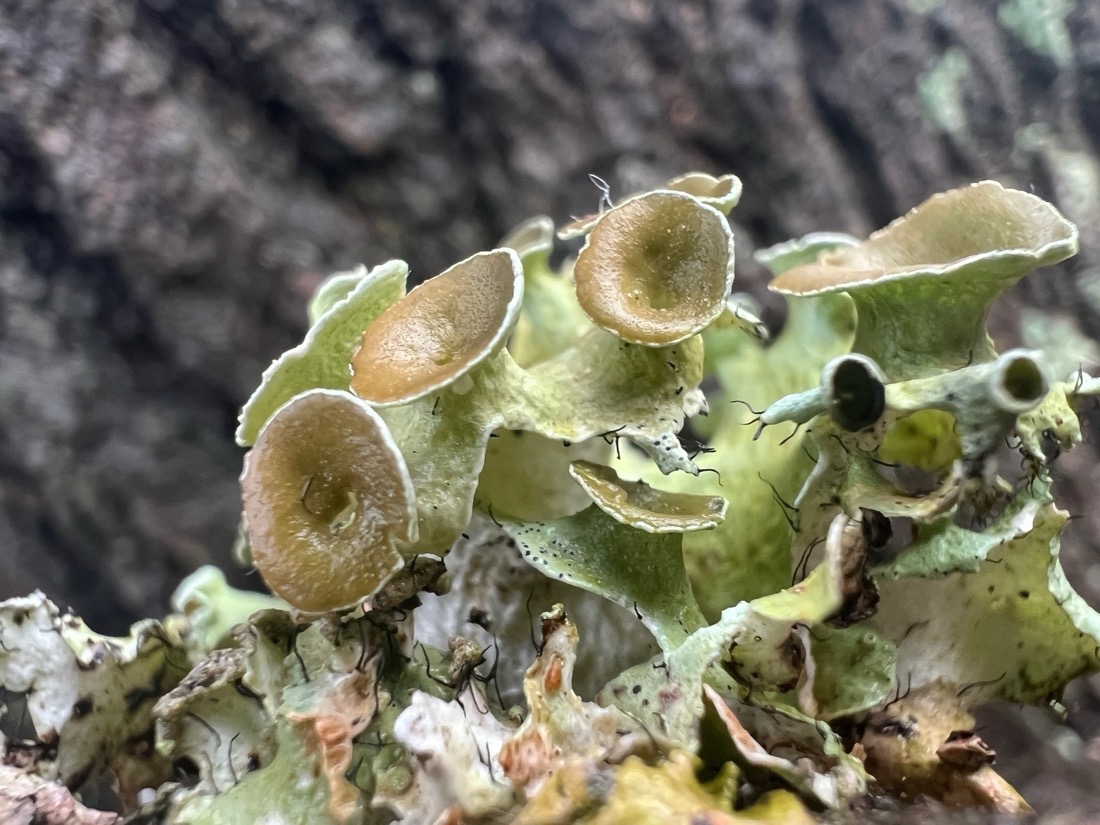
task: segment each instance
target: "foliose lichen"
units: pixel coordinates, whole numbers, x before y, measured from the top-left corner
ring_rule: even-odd
[[[316,290],[306,339],[274,362],[240,415],[245,555],[279,599],[235,591],[213,570],[184,581],[168,619],[138,624],[127,639],[100,638],[39,595],[0,604],[0,683],[7,706],[0,746],[32,795],[110,777],[123,803],[165,823],[727,823],[816,821],[873,792],[1019,813],[1027,804],[990,766],[994,752],[973,730],[972,710],[989,701],[1049,704],[1072,678],[1100,670],[1100,616],[1072,589],[1058,561],[1065,516],[1051,496],[1050,462],[1081,441],[1079,407],[1100,382],[1067,366],[1058,342],[998,353],[984,326],[991,302],[1017,280],[1076,251],[1077,229],[1042,199],[988,181],[937,195],[866,240],[818,233],[758,253],[790,307],[787,326],[771,341],[749,298],[732,295],[734,238],[726,217],[741,195],[739,179],[693,173],[572,222],[559,235],[584,240],[577,256],[553,265],[553,223],[541,217],[406,293],[407,265],[397,260],[336,274]],[[1001,478],[1003,451],[1019,453],[1020,477]],[[891,519],[908,519],[912,534],[892,536]],[[12,724],[22,703],[29,724]]]

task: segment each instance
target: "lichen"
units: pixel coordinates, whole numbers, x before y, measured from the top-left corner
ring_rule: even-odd
[[[405,294],[407,266],[398,260],[332,275],[312,298],[306,339],[274,362],[242,412],[237,440],[246,447],[241,553],[279,598],[235,590],[209,568],[184,581],[165,620],[140,622],[124,640],[100,637],[38,595],[0,603],[0,684],[7,705],[0,750],[17,795],[41,794],[85,821],[106,821],[65,794],[108,774],[131,811],[142,788],[156,789],[142,813],[165,825],[260,823],[810,823],[844,810],[872,787],[903,799],[925,793],[949,805],[1023,813],[1028,805],[992,768],[993,749],[974,731],[972,711],[988,701],[1049,704],[1073,678],[1100,670],[1100,615],[1072,590],[1058,559],[1066,516],[1051,496],[1051,462],[1083,440],[1079,412],[1100,387],[1084,370],[1078,338],[1050,323],[1034,348],[998,352],[984,325],[991,303],[1013,282],[1076,251],[1077,229],[1038,197],[987,182],[937,195],[868,239],[816,232],[758,253],[790,306],[786,327],[772,337],[751,298],[730,294],[734,243],[727,217],[742,193],[739,178],[690,173],[573,222],[560,234],[586,238],[578,257],[552,266],[552,221],[541,217],[521,225],[495,249],[470,256]],[[1000,478],[997,458],[1015,450],[1021,478]],[[943,86],[959,74],[957,61],[924,81]],[[962,116],[950,109],[942,127],[959,131]]]
[[[1003,26],[1011,31],[1031,49],[1052,59],[1059,68],[1065,70],[1072,66],[1073,48],[1066,20],[1073,8],[1073,3],[1068,0],[1007,0],[997,8],[997,19]]]
[[[141,787],[166,781],[168,765],[151,752],[154,704],[161,695],[172,689],[189,668],[178,622],[144,620],[134,625],[126,638],[105,637],[92,631],[78,617],[62,612],[39,591],[30,596],[0,602],[0,684],[6,692],[21,696],[30,726],[21,737],[4,741],[3,763],[22,765],[28,773],[61,783],[75,791],[110,773],[124,800],[132,803]]]
[[[992,358],[993,349],[985,329],[985,318],[995,297],[1034,269],[1064,260],[1077,252],[1077,230],[1056,209],[1035,196],[987,181],[936,195],[856,246],[840,247],[821,256],[816,262],[789,269],[772,282],[771,289],[786,295],[818,295],[846,291],[856,303],[857,323],[852,350],[876,360],[890,380],[916,378]]]
[[[930,69],[917,78],[918,91],[926,117],[934,128],[954,137],[965,139],[968,127],[963,90],[963,85],[970,72],[969,61],[964,51],[956,47],[948,49]]]

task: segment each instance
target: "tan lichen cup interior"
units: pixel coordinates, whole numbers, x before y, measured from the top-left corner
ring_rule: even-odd
[[[875,281],[890,281],[916,276],[949,275],[976,263],[1014,275],[1065,258],[1076,249],[1076,229],[1049,204],[1028,193],[1007,189],[994,181],[984,181],[934,196],[857,245],[840,247],[822,254],[816,263],[795,267],[776,278],[769,288],[782,294],[807,295],[863,286]]]
[[[714,528],[724,520],[728,503],[723,497],[669,492],[656,489],[640,481],[625,481],[610,467],[585,461],[577,461],[570,464],[569,472],[597,506],[617,521],[650,533],[681,533]]]
[[[376,593],[405,563],[397,547],[416,538],[415,496],[405,463],[382,420],[369,406],[343,391],[315,390],[297,396],[282,407],[264,427],[247,457],[241,479],[244,509],[253,561],[271,590],[298,609],[308,613],[320,613],[352,607]]]
[[[417,287],[377,318],[364,333],[360,350],[353,356],[351,389],[360,397],[377,406],[407,403],[455,382],[499,350],[515,324],[522,301],[524,279],[519,259],[512,249],[499,249],[472,256]]]
[[[651,346],[664,346],[677,343],[701,331],[722,312],[733,278],[733,236],[722,213],[681,192],[659,191],[636,197],[603,214],[593,227],[575,265],[577,297],[584,312],[597,324],[629,342]]]

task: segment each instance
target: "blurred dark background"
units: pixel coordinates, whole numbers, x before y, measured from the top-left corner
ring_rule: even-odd
[[[308,294],[323,276],[337,268],[404,257],[419,279],[492,244],[520,219],[541,212],[560,220],[595,209],[600,195],[587,176],[598,173],[620,195],[688,170],[738,173],[746,195],[734,214],[741,261],[736,287],[764,297],[765,276],[751,261],[751,249],[819,229],[866,234],[937,191],[988,176],[1049,198],[1081,226],[1082,252],[1070,265],[1031,277],[997,308],[993,324],[1004,345],[1059,328],[1078,332],[1072,359],[1095,359],[1100,311],[1100,3],[1023,0],[615,0],[4,0],[0,5],[0,598],[41,588],[103,631],[118,632],[138,616],[162,614],[176,580],[206,561],[227,566],[237,520],[240,453],[231,440],[237,411],[272,358],[301,338]],[[1042,711],[989,715],[982,735],[1010,757],[1004,770],[1040,809],[1100,804],[1100,680],[1069,690],[1070,727],[1056,729]],[[1100,604],[1100,509],[1092,506],[1099,480],[1097,415],[1086,445],[1056,465],[1060,499],[1074,515],[1064,550],[1070,577],[1093,604]]]

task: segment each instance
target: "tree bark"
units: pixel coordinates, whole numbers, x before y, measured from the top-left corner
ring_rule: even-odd
[[[1018,312],[1029,304],[1066,317],[1091,337],[1100,329],[1100,5],[1078,1],[1061,20],[1056,5],[986,0],[628,0],[600,3],[583,0],[268,0],[3,0],[0,14],[0,598],[41,587],[102,630],[118,631],[136,617],[162,613],[176,580],[204,561],[226,566],[239,511],[236,479],[242,454],[231,442],[236,412],[271,359],[301,338],[306,297],[326,273],[352,264],[404,257],[419,279],[492,244],[522,217],[545,212],[560,220],[593,210],[599,200],[588,174],[611,181],[615,197],[691,169],[739,174],[746,192],[736,212],[740,288],[764,296],[765,275],[751,261],[751,249],[819,229],[866,234],[936,191],[992,177],[1051,199],[1082,227],[1082,254],[1069,265],[1031,277],[996,309],[995,326],[1004,342],[1018,340]],[[1072,512],[1084,515],[1071,529],[1064,557],[1072,579],[1097,604],[1100,509],[1092,506],[1097,450],[1088,444],[1063,461],[1057,491]],[[1096,702],[1079,687],[1077,728],[1086,736],[1100,728]]]

